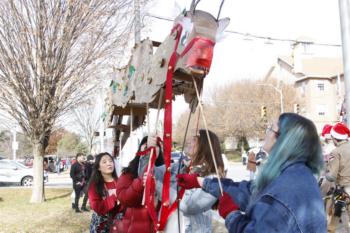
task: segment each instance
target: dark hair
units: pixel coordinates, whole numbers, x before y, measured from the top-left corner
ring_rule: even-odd
[[[138,173],[138,169],[140,157],[136,155],[129,163],[128,167],[126,167],[121,171],[124,173],[128,173],[132,174],[133,178],[137,178],[139,174]],[[164,164],[163,152],[162,151],[161,147],[158,146],[159,150],[159,154],[155,162],[155,166],[160,166]],[[138,148],[137,152],[141,151],[141,147],[147,143],[148,136],[145,136],[141,141]]]
[[[196,136],[198,140],[197,150],[193,156],[192,157],[192,165],[194,166],[198,165],[202,165],[201,175],[204,176],[211,174],[216,173],[216,172],[213,160],[211,153],[210,146],[208,140],[207,133],[206,135],[206,130],[202,129],[199,130],[199,134],[200,135]],[[219,174],[223,178],[225,173],[224,170],[224,166],[221,149],[220,143],[219,139],[216,134],[209,130],[208,129],[209,135],[209,137],[212,145],[215,158]]]
[[[95,160],[94,159],[94,158],[90,153],[87,157],[87,161]]]
[[[80,152],[76,154],[76,159],[81,156],[84,156],[84,154]]]
[[[101,159],[105,156],[109,156],[112,160],[114,164],[114,160],[113,158],[109,153],[105,152],[98,154],[95,159],[96,159],[94,164],[92,174],[89,182],[89,186],[93,183],[95,184],[96,192],[96,193],[102,197],[108,196],[107,195],[104,185],[105,182],[102,175],[100,169],[99,171],[100,165],[100,163]],[[117,178],[115,167],[112,173],[112,177],[115,178]]]

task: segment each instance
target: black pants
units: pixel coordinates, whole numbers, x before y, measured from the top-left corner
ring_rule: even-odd
[[[88,198],[88,187],[86,184],[83,189],[84,195],[82,206],[82,208],[86,208],[86,206]]]
[[[80,195],[83,190],[84,186],[80,185],[74,185],[73,188],[75,192],[75,208],[78,209],[79,209],[79,203]]]

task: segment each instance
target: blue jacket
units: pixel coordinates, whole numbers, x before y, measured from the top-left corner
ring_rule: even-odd
[[[284,168],[278,177],[262,191],[253,198],[250,191],[250,182],[233,182],[232,180],[222,179],[223,188],[240,207],[240,211],[232,211],[226,218],[225,223],[230,233],[322,233],[327,233],[326,217],[320,192],[317,182],[310,169],[303,163],[294,163]],[[220,196],[217,179],[205,179],[203,185],[203,189],[216,197]]]

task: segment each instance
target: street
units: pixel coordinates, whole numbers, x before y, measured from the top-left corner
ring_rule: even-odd
[[[69,175],[69,172],[65,171],[65,172],[59,174],[55,173],[48,173],[48,181],[49,182],[45,183],[45,187],[50,188],[68,188],[72,187],[72,181]],[[246,169],[246,166],[241,163],[235,162],[231,162],[230,161],[228,170],[227,177],[232,179],[235,181],[248,180],[249,178],[249,173]],[[16,188],[23,187],[16,184],[12,184],[10,185],[0,184],[0,188],[5,187],[11,187]]]

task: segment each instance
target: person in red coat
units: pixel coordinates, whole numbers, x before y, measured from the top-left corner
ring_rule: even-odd
[[[88,194],[90,206],[93,211],[90,227],[90,233],[106,233],[110,231],[110,226],[115,218],[121,218],[123,210],[122,206],[118,202],[116,191],[117,181],[117,177],[115,171],[114,161],[112,156],[105,152],[97,155],[93,168],[88,191]]]
[[[120,202],[126,209],[124,216],[122,220],[120,220],[120,224],[117,224],[117,233],[152,233],[156,232],[155,227],[152,221],[147,209],[142,204],[143,195],[144,191],[143,176],[145,169],[148,163],[149,155],[144,156],[137,156],[129,163],[128,167],[124,168],[120,177],[117,182],[117,195]],[[159,166],[164,164],[162,152],[160,145],[158,145],[157,152],[158,156],[155,162],[155,166]],[[144,151],[147,147],[147,135],[141,141],[138,151]],[[150,144],[155,145],[156,138],[152,138]]]

